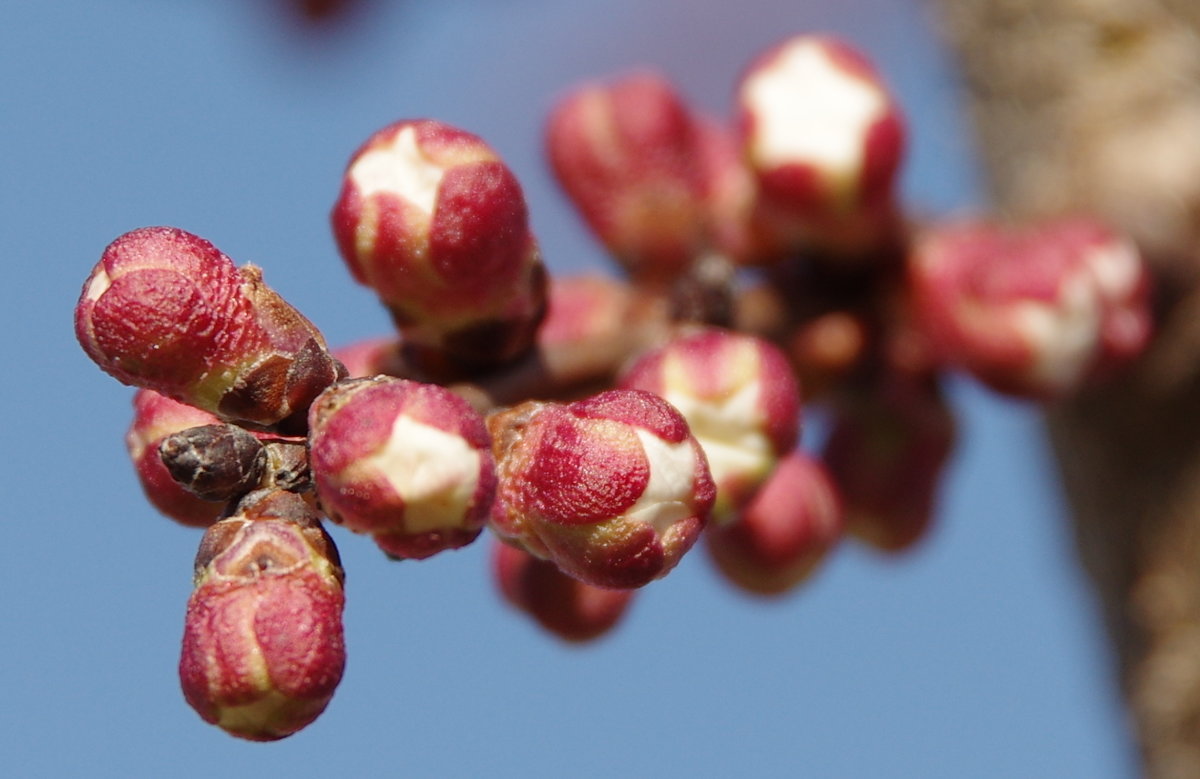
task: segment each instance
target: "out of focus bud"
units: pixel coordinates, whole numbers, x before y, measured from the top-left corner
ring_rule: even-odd
[[[793,452],[779,463],[765,484],[732,523],[710,526],[706,533],[708,549],[719,569],[729,581],[749,592],[762,595],[782,594],[790,590],[808,577],[842,535],[843,519],[840,501],[832,482],[819,461],[801,452]]]
[[[493,150],[478,137],[434,120],[396,122],[374,134],[351,158],[332,217],[333,230],[342,255],[357,280],[373,288],[390,311],[407,342],[468,366],[489,366],[512,359],[530,346],[545,306],[545,275],[537,245],[529,229],[525,200],[516,178]]]
[[[495,468],[490,450],[491,442],[483,418],[462,398],[441,386],[381,377],[344,381],[330,388],[312,405],[310,423],[310,459],[320,505],[333,520],[356,532],[369,534],[387,554],[400,558],[424,558],[443,550],[465,546],[477,537],[487,520],[495,492]]]
[[[567,574],[596,587],[635,588],[667,574],[699,537],[711,510],[715,491],[704,455],[680,413],[653,393],[636,390],[611,390],[567,405],[528,402],[489,417],[499,476],[499,489],[491,521],[494,531],[536,555],[551,560]]]
[[[336,550],[312,509],[294,493],[278,492],[246,499],[254,504],[209,528],[197,553],[195,587],[188,604],[179,670],[184,697],[203,719],[241,738],[263,742],[283,738],[308,725],[325,709],[342,675],[345,659],[342,624],[343,576]]]
[[[205,500],[214,501],[228,501],[246,494],[258,486],[266,469],[267,459],[266,452],[261,442],[246,430],[226,423],[218,423],[189,428],[169,435],[159,445],[160,458],[174,479],[192,493]]]
[[[590,84],[576,89],[559,102],[548,119],[546,140],[548,155],[556,177],[595,234],[637,281],[668,281],[682,273],[702,249],[706,229],[702,182],[691,115],[670,83],[658,75],[641,72],[608,85]]]
[[[134,418],[125,438],[129,454],[146,497],[158,511],[183,525],[194,527],[208,527],[219,517],[225,506],[221,503],[204,500],[187,490],[174,479],[163,463],[158,451],[160,443],[171,434],[197,426],[215,423],[219,421],[214,415],[171,399],[150,390],[142,390],[136,393],[133,400]]]
[[[610,631],[624,615],[634,595],[635,590],[599,588],[579,581],[563,573],[553,562],[541,559],[508,544],[496,541],[493,550],[493,577],[504,599],[514,607],[530,616],[548,631],[567,641],[581,643],[596,639]]]
[[[327,351],[320,331],[262,282],[261,272],[252,265],[239,269],[209,242],[177,228],[155,227],[128,232],[109,245],[84,286],[75,314],[76,336],[86,352],[103,369],[122,382],[155,391],[229,420],[294,430],[302,426],[309,402],[340,375],[341,368]]]
[[[861,539],[884,551],[900,551],[910,547],[924,536],[933,518],[940,479],[955,441],[955,421],[935,382],[893,381],[872,389],[869,394],[855,396],[836,409],[836,415],[821,457],[844,502],[847,529]]]
[[[901,111],[871,64],[860,53],[833,37],[797,36],[767,52],[753,63],[738,87],[739,127],[747,160],[760,185],[759,216],[772,223],[773,229],[797,246],[810,246],[842,253],[863,253],[886,240],[895,226],[893,183],[903,155],[904,133]]]
[[[401,367],[402,341],[393,335],[364,340],[334,349],[333,354],[346,368],[348,377],[353,378],[372,377],[380,375],[399,375],[398,371]]]
[[[677,338],[637,359],[624,373],[619,384],[625,388],[646,390],[662,397],[681,412],[696,439],[704,449],[718,494],[712,517],[718,522],[728,521],[755,492],[775,466],[779,458],[795,447],[801,419],[800,391],[785,356],[774,346],[759,338],[718,329],[707,329]]]
[[[933,228],[918,239],[910,255],[909,276],[915,318],[923,333],[943,360],[963,368],[997,391],[1025,397],[1054,398],[1068,394],[1140,353],[1151,336],[1148,271],[1133,244],[1090,219],[1066,219],[1019,231],[984,223],[965,223]]]

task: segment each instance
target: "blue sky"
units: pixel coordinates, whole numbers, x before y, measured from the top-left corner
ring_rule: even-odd
[[[5,542],[0,548],[4,629],[0,636],[0,753],[8,776],[207,776],[217,772],[436,777],[510,776],[1123,777],[1132,773],[1095,605],[1076,566],[1049,456],[1032,410],[955,381],[965,436],[944,490],[937,531],[916,553],[892,560],[846,544],[807,587],[784,600],[763,604],[721,584],[701,551],[642,593],[620,631],[588,649],[565,648],[501,604],[487,580],[485,544],[423,563],[389,564],[370,543],[334,529],[347,569],[349,663],[344,682],[321,720],[292,739],[269,745],[241,743],[202,723],[180,696],[174,668],[198,534],[161,519],[142,499],[122,447],[132,393],[93,367],[73,340],[71,311],[85,277],[108,241],[133,227],[168,223],[205,236],[239,262],[262,265],[267,280],[340,344],[386,331],[387,318],[338,260],[326,220],[347,157],[368,134],[393,119],[430,115],[481,134],[501,152],[522,180],[547,261],[555,273],[608,267],[550,181],[539,147],[542,119],[554,96],[577,81],[648,64],[665,70],[700,107],[723,113],[736,74],[756,51],[796,31],[830,30],[848,37],[873,56],[909,110],[914,150],[903,182],[908,202],[920,213],[945,213],[976,203],[978,187],[954,106],[954,84],[912,2],[845,1],[835,10],[780,0],[439,0],[361,0],[362,11],[326,28],[305,27],[282,0],[61,1],[7,4],[0,26],[0,135],[6,142],[0,200],[0,241],[8,279],[0,290],[10,372],[4,384]]]

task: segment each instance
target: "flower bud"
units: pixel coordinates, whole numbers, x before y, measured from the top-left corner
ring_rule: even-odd
[[[679,410],[705,453],[718,494],[712,517],[718,522],[725,522],[753,495],[775,466],[779,458],[795,447],[801,419],[800,391],[784,354],[763,339],[713,328],[682,336],[638,358],[622,375],[620,386],[654,392]]]
[[[499,477],[499,491],[490,524],[499,535],[554,563],[566,574],[596,587],[635,588],[667,574],[698,538],[711,510],[715,491],[703,452],[680,413],[656,395],[638,390],[612,390],[569,404],[528,402],[489,417]]]
[[[759,182],[761,215],[794,244],[847,253],[864,252],[884,242],[894,228],[893,183],[903,155],[904,131],[900,110],[871,64],[860,53],[837,39],[819,36],[797,36],[768,51],[751,66],[738,87],[739,126],[746,157]]]
[[[483,419],[464,399],[440,386],[380,377],[340,382],[322,394],[312,406],[310,422],[310,459],[319,501],[330,518],[353,531],[371,535],[381,549],[393,557],[422,559],[445,549],[464,547],[478,536],[486,522],[495,493],[495,468],[490,450],[491,442]]]
[[[430,349],[471,367],[503,363],[524,351],[531,344],[545,305],[545,275],[538,248],[529,228],[524,197],[515,176],[491,148],[476,136],[432,120],[396,122],[374,134],[351,158],[331,220],[340,251],[357,281],[375,289],[410,344]]]
[[[266,452],[261,442],[250,433],[234,425],[219,423],[193,427],[172,434],[163,439],[158,448],[160,458],[175,481],[200,498],[210,501],[228,501],[247,494],[259,485],[267,465]]]
[[[637,73],[607,85],[591,84],[576,89],[559,102],[548,119],[546,147],[556,177],[595,234],[636,280],[665,282],[681,274],[701,250],[705,231],[703,191],[692,117],[670,83],[656,74]]]
[[[635,590],[599,588],[579,581],[565,574],[552,562],[538,558],[516,547],[496,541],[493,548],[493,578],[500,592],[509,604],[536,620],[542,627],[565,641],[580,643],[596,639],[610,631],[625,614],[635,594]]]
[[[832,481],[819,461],[801,452],[794,452],[780,461],[768,480],[732,523],[710,526],[706,534],[707,546],[713,560],[728,580],[747,592],[762,595],[783,594],[805,580],[842,535],[843,523],[841,504]]]
[[[918,239],[909,258],[909,281],[917,325],[944,361],[961,367],[997,391],[1020,396],[1049,399],[1063,396],[1136,356],[1149,341],[1151,330],[1148,272],[1135,247],[1100,224],[1086,219],[1063,219],[1020,231],[984,223],[961,223],[932,229]]]
[[[109,245],[84,286],[75,314],[76,335],[83,348],[98,365],[121,382],[150,389],[229,420],[290,429],[302,423],[308,405],[319,392],[339,377],[340,366],[332,359],[318,330],[263,283],[260,270],[252,266],[236,269],[231,260],[204,239],[172,227],[153,227],[128,232]]]
[[[159,445],[167,437],[174,433],[200,425],[212,424],[219,421],[214,415],[171,399],[150,390],[142,389],[133,398],[134,418],[126,436],[127,448],[143,490],[148,500],[159,512],[181,524],[191,527],[207,527],[217,520],[225,508],[223,503],[204,500],[187,490],[174,479],[159,455]]]
[[[258,497],[260,503],[214,525],[207,531],[197,554],[195,587],[188,604],[179,670],[184,697],[203,719],[241,738],[264,742],[287,737],[310,723],[325,709],[342,675],[345,659],[342,624],[343,576],[335,546],[308,505],[294,493],[280,492]]]
[[[902,551],[923,538],[933,518],[940,479],[955,442],[955,421],[935,382],[920,383],[894,381],[874,389],[871,394],[856,396],[838,408],[821,457],[844,501],[847,530],[882,551]]]

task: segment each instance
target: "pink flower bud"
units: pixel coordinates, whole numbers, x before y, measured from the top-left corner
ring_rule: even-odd
[[[317,399],[310,412],[310,451],[311,465],[321,506],[333,520],[356,532],[369,534],[386,553],[399,558],[424,558],[443,550],[465,546],[479,535],[488,517],[495,492],[495,468],[490,450],[491,442],[483,418],[462,398],[441,386],[381,377],[346,381],[334,385]]]
[[[122,382],[152,390],[213,413],[223,419],[291,429],[302,424],[308,404],[323,389],[338,378],[341,367],[332,359],[318,330],[263,283],[260,270],[249,265],[240,270],[208,241],[173,227],[153,227],[128,232],[109,245],[84,286],[75,314],[76,336],[86,352],[103,369]]]
[[[1020,231],[984,223],[962,223],[931,229],[918,239],[909,258],[909,278],[916,320],[926,338],[945,361],[960,366],[997,391],[1040,399],[1059,397],[1136,356],[1149,341],[1151,330],[1148,272],[1135,247],[1100,224],[1086,219],[1064,219]]]
[[[781,251],[789,247],[776,245],[776,238],[758,216],[759,185],[755,176],[746,163],[740,140],[728,127],[710,119],[699,119],[696,125],[697,160],[700,166],[708,224],[709,241],[725,256],[740,265],[764,264],[779,258]]]
[[[402,343],[395,335],[368,339],[334,349],[333,354],[345,367],[350,378],[372,377],[380,375],[400,375],[396,372],[399,366]]]
[[[493,364],[509,360],[529,347],[544,309],[545,275],[537,246],[529,229],[525,200],[516,178],[491,148],[475,136],[434,120],[399,121],[375,133],[351,158],[331,220],[339,249],[357,281],[374,288],[408,341],[470,364]]]
[[[904,131],[900,110],[871,64],[857,51],[833,37],[797,36],[768,51],[753,63],[738,87],[739,126],[747,159],[760,184],[762,215],[796,244],[846,252],[866,251],[884,240],[894,227],[893,183],[903,155]]]
[[[718,329],[707,329],[677,338],[637,359],[622,375],[621,387],[646,390],[661,396],[681,412],[706,455],[718,495],[712,516],[719,522],[727,521],[753,494],[772,471],[780,457],[795,447],[801,420],[800,390],[786,358],[779,349],[759,338]]]
[[[491,521],[494,531],[538,556],[552,560],[564,573],[596,587],[637,588],[668,573],[698,538],[711,510],[715,492],[704,454],[679,413],[659,397],[639,390],[611,390],[567,405],[529,402],[489,417],[498,466],[499,490]]]
[[[179,672],[185,698],[203,719],[236,736],[257,741],[282,739],[311,723],[325,709],[341,677],[345,660],[342,623],[343,603],[342,572],[336,549],[315,514],[298,494],[279,492],[261,499],[261,504],[215,524],[206,532],[196,559],[196,583],[187,608]]]
[[[902,551],[922,539],[933,519],[940,478],[955,441],[955,421],[936,384],[893,381],[867,395],[855,396],[838,409],[821,457],[844,501],[847,528],[855,535],[883,551]]]
[[[781,460],[765,484],[732,523],[709,526],[706,536],[708,549],[719,570],[734,584],[751,593],[763,595],[783,594],[807,578],[841,537],[843,528],[841,504],[833,484],[819,461],[801,452],[794,452]]]
[[[662,76],[641,72],[608,85],[590,84],[574,90],[556,105],[548,120],[546,142],[551,165],[559,181],[594,233],[636,279],[662,282],[678,276],[696,256],[705,238],[705,212],[693,121],[681,98]]]
[[[175,433],[197,426],[219,422],[218,418],[207,412],[178,402],[149,390],[139,390],[133,398],[134,418],[126,436],[127,448],[143,490],[150,503],[165,516],[189,527],[207,527],[217,520],[224,509],[224,504],[201,499],[176,482],[160,458],[158,448],[163,439]]]
[[[635,590],[599,588],[579,581],[565,574],[552,562],[538,558],[506,543],[496,542],[493,549],[493,577],[504,599],[518,610],[529,615],[545,629],[566,641],[582,643],[596,639],[610,631],[625,614],[635,594]]]

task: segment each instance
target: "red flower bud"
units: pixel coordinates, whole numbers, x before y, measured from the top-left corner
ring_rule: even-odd
[[[800,391],[785,355],[778,348],[759,338],[717,329],[705,329],[676,339],[640,357],[622,374],[621,387],[646,390],[661,396],[680,411],[703,448],[718,492],[713,517],[718,521],[727,521],[754,493],[775,467],[779,458],[796,446],[801,416]]]
[[[936,383],[912,383],[895,381],[867,395],[854,397],[838,409],[821,456],[844,501],[848,531],[883,551],[900,551],[910,547],[924,536],[933,518],[940,478],[955,441],[955,420]]]
[[[812,244],[824,249],[856,253],[880,244],[894,227],[893,183],[903,155],[904,133],[901,112],[871,64],[860,53],[835,38],[799,35],[768,51],[754,63],[742,79],[738,90],[739,126],[747,159],[761,186],[760,215],[796,245]]]
[[[219,422],[218,418],[207,412],[178,402],[149,390],[139,390],[133,398],[134,418],[126,436],[126,442],[129,454],[146,497],[158,511],[181,524],[192,527],[207,527],[217,520],[225,508],[224,504],[201,499],[174,480],[159,455],[158,448],[163,439],[175,433],[194,427]]]
[[[763,595],[784,594],[808,577],[842,535],[843,521],[840,501],[832,482],[819,461],[801,452],[794,452],[779,462],[765,484],[732,523],[709,526],[706,536],[708,549],[719,570],[734,584],[751,593]]]
[[[352,531],[369,534],[384,551],[397,558],[424,558],[443,550],[465,546],[479,535],[488,517],[495,492],[495,470],[490,449],[491,442],[483,419],[465,400],[443,387],[404,380],[382,378],[349,380],[334,385],[317,399],[310,412],[310,459],[321,507],[336,521]]]
[[[917,241],[910,256],[909,277],[917,322],[928,341],[945,361],[962,367],[994,389],[1014,395],[1042,398],[1059,397],[1136,356],[1149,341],[1151,330],[1148,272],[1135,247],[1100,224],[1086,219],[1067,219],[1017,231],[983,223],[964,223],[931,229]]]
[[[493,577],[504,599],[517,609],[529,615],[545,629],[566,641],[582,643],[596,639],[610,631],[625,614],[635,594],[635,590],[599,588],[579,581],[565,574],[552,562],[538,558],[506,543],[495,542],[493,550]]]
[[[288,736],[309,724],[325,709],[342,675],[345,659],[342,623],[343,602],[342,573],[334,543],[321,528],[316,514],[294,493],[280,492],[260,498],[261,504],[215,524],[206,533],[196,559],[196,585],[188,604],[179,670],[184,697],[204,720],[244,739],[267,742]]]
[[[634,588],[667,574],[697,539],[711,511],[715,491],[704,455],[679,412],[654,394],[636,390],[612,390],[566,405],[530,402],[489,417],[499,473],[499,491],[491,522],[494,530],[537,556],[550,559],[566,573],[586,583],[601,587]]]
[[[703,190],[692,117],[670,83],[658,75],[641,72],[608,85],[590,84],[572,91],[553,110],[547,124],[546,148],[556,177],[596,235],[634,277],[640,280],[667,281],[679,275],[702,250],[706,227]]]
[[[396,122],[374,134],[352,157],[331,219],[339,250],[358,282],[374,288],[408,341],[473,365],[506,362],[531,344],[545,305],[545,276],[537,246],[529,230],[525,200],[516,178],[491,148],[475,136],[434,120]]]
[[[340,367],[329,354],[318,330],[263,283],[260,271],[252,266],[239,269],[209,242],[176,228],[157,227],[135,230],[120,237],[107,248],[85,285],[75,312],[76,335],[83,348],[100,367],[123,383],[150,389],[229,420],[292,428],[302,423],[309,401],[339,376]]]

